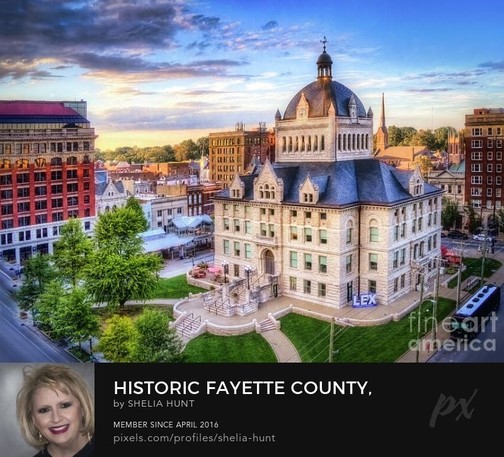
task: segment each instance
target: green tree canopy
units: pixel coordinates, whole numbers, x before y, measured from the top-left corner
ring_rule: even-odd
[[[131,318],[127,316],[121,316],[117,314],[106,320],[105,328],[101,336],[96,350],[102,352],[105,359],[110,362],[119,363],[133,362],[132,355],[138,336],[136,329]]]
[[[441,217],[442,225],[445,230],[448,230],[455,227],[458,215],[459,214],[457,202],[452,199],[442,196],[442,210]]]
[[[105,248],[97,250],[91,257],[86,272],[86,288],[96,303],[104,303],[111,306],[118,306],[122,310],[127,300],[142,300],[151,296],[159,279],[158,273],[162,267],[162,258],[159,254],[130,253],[125,254],[110,251]]]
[[[132,356],[135,362],[168,363],[179,362],[183,360],[182,352],[183,348],[182,342],[175,330],[169,328],[170,319],[167,313],[161,310],[149,308],[144,308],[143,313],[133,322],[138,333],[138,339]]]
[[[82,227],[82,223],[79,219],[71,218],[62,226],[61,237],[55,242],[54,247],[53,260],[60,276],[74,287],[77,285],[78,280],[82,277],[83,271],[93,247],[91,241],[84,232]]]
[[[148,229],[149,225],[141,206],[140,203],[136,198],[131,196],[127,200],[125,207],[131,209],[135,212],[135,218],[130,222],[138,229],[138,233],[144,232]]]
[[[21,286],[15,295],[20,309],[26,311],[30,310],[43,292],[46,285],[57,276],[56,270],[52,263],[50,256],[38,253],[27,259],[24,265],[24,279]]]

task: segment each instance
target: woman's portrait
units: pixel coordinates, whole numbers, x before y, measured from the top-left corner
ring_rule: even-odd
[[[95,455],[94,448],[95,417],[94,410],[94,364],[1,364],[0,369],[0,383],[8,388],[0,393],[2,408],[8,408],[2,416],[6,426],[0,425],[6,435],[0,434],[0,457],[91,457]],[[17,429],[9,431],[12,427],[11,423],[13,418]]]

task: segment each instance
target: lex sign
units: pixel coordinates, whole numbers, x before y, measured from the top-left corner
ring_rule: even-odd
[[[359,295],[355,294],[353,297],[353,302],[352,306],[354,307],[361,308],[372,307],[377,306],[376,295],[376,293],[363,293]]]

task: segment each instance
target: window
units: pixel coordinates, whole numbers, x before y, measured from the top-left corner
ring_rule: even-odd
[[[30,196],[30,189],[28,188],[18,188],[17,190],[17,194],[18,198],[26,198]]]
[[[323,221],[327,220],[327,213],[320,213],[320,220],[325,220]]]
[[[307,270],[312,270],[312,254],[306,253],[304,255],[304,269]]]
[[[319,256],[319,272],[322,273],[327,273],[327,257],[325,256]]]
[[[378,227],[372,226],[369,229],[370,236],[369,237],[369,241],[372,242],[378,242],[379,240],[379,232]]]
[[[230,227],[229,223],[229,219],[228,218],[224,218],[223,221],[224,226],[224,230],[229,231]]]
[[[240,255],[240,243],[236,241],[234,243],[234,255],[239,257]]]
[[[305,212],[305,218],[307,219],[311,219],[311,212]]]
[[[304,241],[307,242],[312,242],[312,229],[310,228],[305,228],[304,231]]]
[[[327,230],[323,229],[321,229],[320,231],[319,229],[319,234],[320,244],[327,244]]]
[[[393,254],[393,268],[398,268],[399,262],[399,251],[395,251]]]
[[[347,227],[346,232],[346,243],[348,244],[352,243],[352,236],[353,228],[351,227]]]
[[[369,269],[377,271],[378,269],[378,254],[374,253],[370,253],[369,256]]]
[[[368,283],[368,291],[371,293],[376,293],[376,281],[374,280],[369,280]]]
[[[296,241],[298,239],[297,228],[292,226],[290,228],[290,240],[292,241]]]
[[[230,245],[229,240],[223,240],[223,246],[224,254],[229,255],[230,253]]]
[[[304,280],[303,283],[303,290],[305,294],[311,294],[311,281],[309,280]]]
[[[318,286],[318,295],[321,297],[325,297],[326,295],[326,284],[324,283],[319,283]]]
[[[295,251],[290,251],[289,256],[290,257],[289,262],[291,268],[297,268],[297,252]]]
[[[297,279],[298,278],[290,276],[292,277],[289,277],[289,290],[294,291],[298,290],[297,289]]]
[[[347,301],[352,301],[353,299],[353,282],[349,282],[345,285],[347,286],[346,289],[347,290],[346,297]]]
[[[244,244],[245,254],[245,258],[247,259],[251,259],[252,257],[252,252],[251,245],[247,243]]]
[[[352,254],[346,256],[346,262],[345,260],[346,266],[346,273],[351,273],[352,269],[352,260],[353,262]]]
[[[246,222],[245,220],[245,234],[251,234],[252,232],[252,226],[251,221],[247,220]]]
[[[240,232],[240,223],[239,219],[234,219],[234,231],[236,232]]]
[[[297,210],[290,210],[290,216],[293,218],[297,217]]]

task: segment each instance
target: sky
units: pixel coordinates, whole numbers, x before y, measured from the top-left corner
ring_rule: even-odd
[[[383,93],[387,126],[435,129],[446,126],[462,129],[467,115],[477,108],[498,108],[504,106],[504,41],[502,34],[504,7],[502,0],[484,0],[480,3],[466,0],[430,0],[400,3],[395,0],[345,0],[307,1],[241,0],[0,0],[0,100],[86,100],[88,117],[97,134],[96,147],[103,150],[124,146],[153,146],[174,145],[188,139],[195,140],[212,132],[234,130],[236,123],[243,123],[246,129],[256,129],[263,121],[268,129],[273,128],[277,109],[282,114],[295,94],[317,78],[316,61],[323,49],[322,40],[327,39],[326,48],[333,61],[333,78],[351,89],[374,114],[374,132],[378,127]]]

